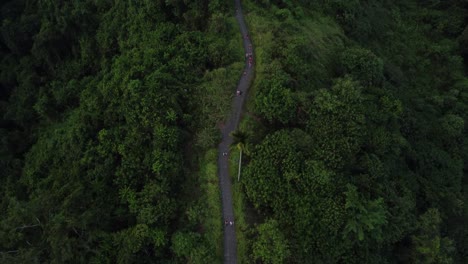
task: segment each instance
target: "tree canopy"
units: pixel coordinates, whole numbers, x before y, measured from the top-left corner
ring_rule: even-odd
[[[466,71],[468,65],[465,48],[468,7],[464,1],[357,1],[251,1],[250,12],[253,41],[257,44],[257,75],[253,86],[255,103],[249,109],[256,117],[247,116],[243,129],[254,132],[248,139],[253,151],[248,158],[242,182],[248,204],[255,209],[244,211],[251,220],[251,230],[250,251],[252,258],[268,263],[446,263],[466,263],[467,210],[466,187],[468,89]],[[264,252],[273,249],[281,237],[289,252],[280,256],[270,253],[268,259]],[[274,222],[279,228],[268,230],[275,239],[267,247],[259,227],[270,226]]]
[[[201,228],[206,211],[192,209],[203,196],[202,191],[184,190],[180,187],[190,181],[188,170],[195,172],[197,155],[213,145],[195,144],[200,132],[207,130],[207,125],[197,120],[219,120],[223,110],[210,105],[208,110],[215,113],[211,118],[197,101],[201,89],[226,100],[225,90],[230,88],[232,77],[218,76],[211,72],[223,72],[240,57],[232,44],[234,29],[228,19],[230,6],[222,1],[74,1],[38,1],[20,0],[1,3],[1,29],[0,50],[2,62],[0,80],[1,141],[0,208],[4,213],[0,221],[0,263],[154,263],[198,261],[219,262],[219,252],[209,250],[213,243]],[[210,91],[212,85],[222,77],[228,87]],[[196,145],[198,153],[187,153],[186,145]],[[198,216],[188,219],[187,210]]]

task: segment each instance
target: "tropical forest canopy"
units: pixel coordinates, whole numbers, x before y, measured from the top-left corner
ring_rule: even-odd
[[[231,0],[111,1],[12,0],[1,3],[0,71],[0,263],[222,263],[221,215],[216,180],[215,154],[212,150],[220,139],[217,123],[224,119],[236,81],[241,73],[242,49]],[[415,0],[330,0],[252,0],[242,1],[255,49],[256,76],[242,129],[245,153],[241,182],[247,200],[249,227],[245,229],[246,259],[251,263],[468,263],[468,165],[468,2],[464,0],[431,1]]]
[[[57,1],[14,0],[1,3],[1,66],[0,109],[1,113],[0,174],[0,263],[155,263],[196,261],[219,262],[220,252],[215,250],[219,241],[208,241],[200,219],[206,218],[202,195],[187,196],[196,190],[197,180],[191,176],[196,170],[193,155],[214,145],[217,139],[215,118],[205,116],[206,112],[218,113],[212,98],[200,100],[205,93],[213,97],[212,87],[215,82],[218,91],[226,85],[221,80],[228,80],[225,67],[239,60],[237,45],[232,45],[233,34],[238,32],[230,20],[232,8],[226,1]],[[193,184],[192,189],[183,189],[189,183]]]
[[[247,135],[248,164],[243,177],[243,188],[251,205],[251,230],[245,233],[250,237],[249,258],[264,263],[468,263],[468,202],[467,198],[468,150],[467,126],[468,116],[468,1],[264,1],[249,1],[253,41],[257,44],[257,78],[253,89],[254,97],[249,109],[256,118],[247,118],[242,129]]]

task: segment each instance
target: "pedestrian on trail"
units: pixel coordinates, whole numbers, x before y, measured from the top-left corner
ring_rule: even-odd
[[[230,226],[231,226],[235,223],[232,221],[229,222]]]
[[[228,221],[226,219],[224,223],[225,223],[225,227],[226,226],[228,225]]]

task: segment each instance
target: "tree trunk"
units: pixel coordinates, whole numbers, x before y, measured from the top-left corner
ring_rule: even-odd
[[[238,176],[238,181],[240,181],[241,168],[242,156],[242,149],[240,149],[240,156],[239,161]]]

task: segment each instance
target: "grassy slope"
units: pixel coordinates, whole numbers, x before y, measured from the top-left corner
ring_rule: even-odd
[[[217,152],[215,148],[207,152],[201,162],[201,169],[199,173],[200,188],[203,194],[202,200],[203,198],[205,200],[206,210],[206,214],[203,220],[203,226],[206,231],[205,235],[208,242],[211,243],[211,247],[216,253],[218,259],[222,260],[223,252],[222,242],[222,220],[221,222],[222,214],[221,201],[219,189],[219,180],[217,172]]]

